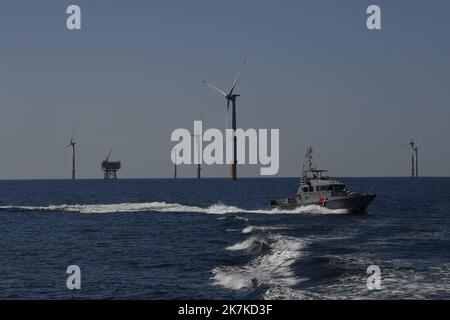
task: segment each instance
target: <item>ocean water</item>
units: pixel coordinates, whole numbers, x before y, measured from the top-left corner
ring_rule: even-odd
[[[267,204],[270,199],[282,198],[296,194],[298,179],[241,179],[234,183],[225,179],[133,180],[103,181],[99,180],[59,181],[0,181],[0,298],[5,299],[244,299],[450,299],[450,178],[341,178],[351,190],[374,191],[378,194],[367,215],[351,215],[342,210],[332,210],[316,207],[308,207],[293,211],[267,210]],[[66,268],[74,264],[81,268],[81,290],[68,290]],[[378,265],[381,271],[381,290],[368,290],[366,283],[369,265]]]

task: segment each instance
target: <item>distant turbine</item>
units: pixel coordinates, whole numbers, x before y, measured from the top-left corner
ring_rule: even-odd
[[[235,134],[236,128],[236,98],[240,96],[239,94],[234,94],[234,90],[238,82],[239,78],[244,66],[246,63],[246,59],[244,59],[240,69],[237,75],[229,92],[227,93],[219,89],[215,86],[209,82],[204,80],[202,82],[218,92],[222,95],[227,99],[226,124],[226,130],[228,127],[228,113],[230,105],[230,100],[232,104],[232,119],[233,141],[233,147],[234,157],[233,162],[231,166],[231,179],[236,181],[237,177],[237,139]]]
[[[411,137],[410,141],[402,144],[405,145],[409,145],[411,149],[411,176],[414,177],[418,177],[418,144],[416,140],[415,139],[415,132],[414,132]]]
[[[72,131],[72,136],[70,140],[70,143],[65,148],[72,147],[72,178],[74,181],[76,177],[75,170],[75,148],[76,142],[74,140],[73,133]]]

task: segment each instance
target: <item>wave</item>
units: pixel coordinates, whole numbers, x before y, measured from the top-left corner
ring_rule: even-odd
[[[291,227],[287,226],[280,225],[278,226],[266,226],[262,225],[258,226],[251,225],[246,227],[240,231],[244,234],[254,233],[259,232],[269,232],[280,230],[284,230],[291,229]]]
[[[249,226],[245,228],[242,230],[242,233],[246,234],[251,233],[255,231],[255,227],[253,226]]]
[[[214,214],[243,213],[272,214],[298,214],[302,213],[315,214],[338,214],[347,213],[346,209],[341,209],[333,210],[313,205],[300,207],[290,210],[276,208],[272,209],[260,209],[252,210],[244,209],[234,206],[229,206],[221,203],[217,203],[205,208],[194,206],[185,205],[177,203],[155,202],[145,202],[143,203],[130,203],[108,204],[80,204],[70,205],[66,204],[42,206],[0,206],[0,210],[17,211],[36,211],[59,212],[82,213],[113,213],[136,212],[147,212],[151,211],[162,212],[184,212]],[[246,218],[241,219],[246,220]]]
[[[38,206],[0,206],[0,210],[21,211],[37,211],[60,212],[83,213],[113,213],[136,212],[149,212],[153,211],[160,212],[188,212],[197,213],[220,214],[243,212],[243,210],[236,207],[223,205],[224,204],[214,204],[206,208],[185,205],[176,203],[156,202],[148,202],[144,203],[130,203],[108,204],[83,204],[70,205],[64,204],[60,205]]]
[[[277,287],[268,288],[266,292],[264,293],[263,298],[265,300],[313,300],[324,299],[321,295],[310,292],[303,290],[296,290],[291,288],[285,287],[275,286]]]
[[[252,250],[260,248],[265,248],[270,247],[268,243],[262,239],[257,237],[252,237],[250,238],[243,241],[244,242],[237,243],[233,245],[226,248],[226,250],[232,251],[247,250]]]
[[[303,250],[309,242],[305,239],[277,235],[270,235],[271,245],[269,250],[243,266],[221,266],[215,267],[212,271],[213,275],[212,279],[214,285],[221,286],[228,289],[235,290],[239,290],[248,289],[263,285],[289,287],[293,286],[304,280],[296,276],[291,267],[303,254]],[[246,247],[249,242],[244,241],[243,243],[237,244],[235,249]]]
[[[255,210],[252,212],[257,213],[283,214],[289,213],[296,214],[347,214],[349,210],[345,209],[331,209],[324,207],[323,207],[316,205],[306,205],[308,206],[303,206],[288,210],[288,209],[275,208],[270,210]]]

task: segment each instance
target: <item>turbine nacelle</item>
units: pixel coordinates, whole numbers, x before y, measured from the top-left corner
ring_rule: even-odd
[[[230,100],[235,99],[235,98],[240,96],[240,94],[230,94],[232,95],[228,95],[227,94],[226,99]]]
[[[401,144],[404,145],[410,146],[413,151],[415,150],[416,147],[417,149],[417,142],[413,140],[411,140],[411,141],[403,143]]]
[[[76,144],[77,143],[72,141],[65,147],[67,148],[72,146],[73,148]]]

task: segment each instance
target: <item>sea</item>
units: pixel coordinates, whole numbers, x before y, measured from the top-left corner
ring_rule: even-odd
[[[450,299],[450,178],[425,178],[339,178],[351,190],[376,192],[377,196],[365,215],[352,215],[345,211],[313,206],[291,210],[272,210],[268,208],[269,200],[294,196],[299,185],[297,178],[247,178],[233,182],[226,179],[123,179],[115,181],[91,180],[0,181],[0,299],[294,299]],[[80,289],[68,289],[68,266],[79,266]]]

